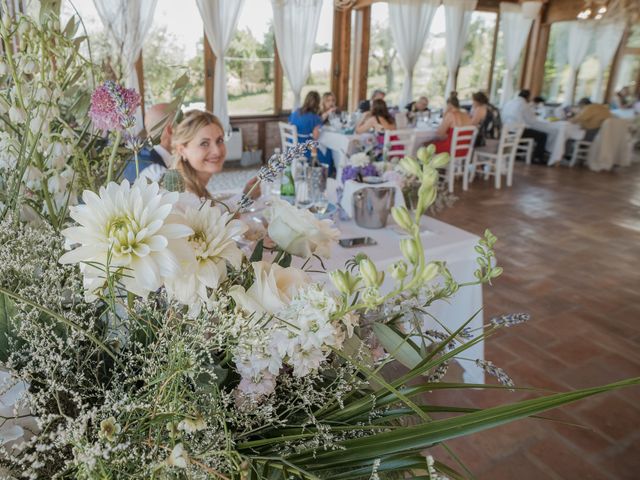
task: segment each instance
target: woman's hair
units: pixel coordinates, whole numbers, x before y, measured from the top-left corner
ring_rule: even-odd
[[[371,106],[371,113],[376,119],[380,118],[384,118],[387,122],[395,124],[394,118],[390,114],[387,108],[386,102],[381,99],[377,99],[372,101]]]
[[[472,99],[476,102],[482,105],[485,105],[489,103],[489,100],[485,93],[484,93],[480,91],[472,94]]]
[[[317,91],[311,90],[306,96],[303,104],[300,110],[301,114],[307,113],[311,113],[318,114],[320,107],[320,96]]]
[[[449,98],[447,100],[447,104],[448,104],[456,108],[460,108],[460,104],[457,96],[457,92],[452,91],[450,94]]]
[[[333,97],[335,101],[335,95],[331,92],[324,92],[322,96],[321,107],[323,111],[325,107],[325,102],[328,98]]]
[[[198,131],[202,128],[212,124],[217,125],[224,133],[224,127],[218,118],[210,112],[197,110],[192,110],[185,114],[184,118],[173,131],[172,142],[172,149],[174,152],[174,168],[181,174],[184,179],[186,190],[191,191],[199,197],[211,198],[207,188],[199,183],[196,170],[190,164],[190,163],[177,152],[177,146],[189,143],[196,135]]]

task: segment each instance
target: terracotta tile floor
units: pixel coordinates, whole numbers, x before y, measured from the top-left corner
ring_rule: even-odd
[[[549,167],[517,165],[513,187],[495,191],[491,183],[478,178],[465,193],[457,186],[459,199],[453,207],[437,215],[439,219],[480,235],[488,226],[499,239],[497,256],[506,273],[494,285],[484,289],[485,319],[502,313],[527,312],[533,316],[529,324],[507,329],[486,341],[486,357],[505,369],[519,386],[533,386],[561,390],[598,385],[633,376],[640,376],[640,164],[610,173],[593,173],[583,168]],[[565,423],[529,419],[453,441],[448,444],[478,479],[640,479],[640,387],[590,398],[547,414]],[[495,392],[471,392],[458,400],[458,404],[484,407],[522,398],[522,393]],[[448,464],[455,465],[440,448],[432,452]],[[585,428],[571,426],[566,423],[581,424]]]

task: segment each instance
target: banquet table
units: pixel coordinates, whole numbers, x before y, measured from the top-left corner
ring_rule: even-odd
[[[474,246],[480,238],[463,230],[432,218],[425,217],[421,226],[426,229],[421,236],[427,260],[445,261],[454,278],[461,283],[474,280],[473,272],[477,268]],[[369,256],[379,271],[385,270],[393,263],[403,258],[399,249],[399,241],[402,237],[390,228],[374,230],[361,228],[351,221],[337,223],[337,226],[341,233],[341,238],[347,238],[368,236],[377,241],[377,245],[352,248],[344,248],[335,244],[330,258],[323,262],[328,272],[343,267],[346,261],[358,252],[363,252]],[[427,310],[452,332],[479,311],[468,327],[473,330],[478,329],[477,334],[482,331],[483,322],[482,305],[482,287],[478,285],[461,288],[449,301],[437,301]],[[484,372],[473,363],[468,361],[461,361],[460,365],[463,369],[463,380],[468,383],[484,383]],[[484,359],[484,342],[480,342],[465,351],[464,357],[474,359]],[[424,328],[442,330],[434,319],[424,317]],[[382,288],[391,288],[386,280]]]
[[[348,134],[330,127],[324,127],[321,131],[318,141],[321,148],[326,148],[331,150],[337,171],[347,157],[360,150],[367,138],[373,135],[369,133],[357,134]],[[413,148],[413,154],[417,153],[417,149],[425,143],[434,140],[436,137],[437,126],[423,125],[415,128],[416,138]]]
[[[445,261],[453,276],[459,283],[475,281],[473,273],[477,267],[476,260],[477,255],[474,248],[480,238],[464,230],[429,217],[424,216],[420,227],[424,230],[421,235],[427,261]],[[344,268],[345,262],[359,252],[366,253],[380,271],[386,270],[391,264],[403,258],[399,248],[400,239],[405,238],[395,226],[390,216],[387,228],[379,229],[367,229],[359,227],[351,220],[340,220],[336,214],[335,225],[340,232],[340,238],[370,237],[377,241],[376,245],[345,248],[337,244],[333,246],[330,258],[322,260],[327,271]],[[483,319],[483,301],[481,284],[462,288],[449,300],[437,301],[427,310],[452,332],[475,314],[475,318],[467,326],[477,333],[482,333]],[[484,372],[471,361],[458,361],[463,370],[463,380],[467,383],[484,383]],[[481,341],[464,352],[464,357],[472,359],[484,359],[484,342]],[[433,319],[424,317],[424,329],[436,329],[442,331],[442,327]],[[336,182],[332,180],[327,187],[330,200],[335,203],[335,192]],[[317,258],[307,263],[307,269],[320,270],[321,266]],[[326,273],[315,274],[318,281],[329,281]],[[391,285],[388,277],[381,289],[390,291]],[[299,260],[298,266],[302,265],[303,261]]]
[[[579,125],[566,121],[558,121],[556,122],[547,122],[543,129],[547,135],[547,139],[545,147],[546,151],[550,154],[548,162],[549,167],[561,161],[564,157],[567,139],[580,140],[584,138],[585,132]]]

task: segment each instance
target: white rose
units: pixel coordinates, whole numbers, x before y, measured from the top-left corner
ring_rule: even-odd
[[[230,287],[229,294],[238,306],[250,313],[267,313],[274,314],[287,306],[291,300],[302,287],[309,284],[311,280],[303,270],[293,267],[284,268],[278,265],[261,261],[252,263],[256,280],[247,291],[242,287],[237,285]]]
[[[269,223],[268,232],[270,238],[282,249],[292,255],[308,258],[314,253],[325,258],[330,257],[332,244],[336,242],[340,234],[338,230],[331,227],[331,220],[319,220],[307,210],[298,209],[283,200],[276,200],[267,211],[265,215]]]

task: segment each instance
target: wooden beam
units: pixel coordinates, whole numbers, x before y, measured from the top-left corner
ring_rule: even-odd
[[[205,83],[205,103],[207,111],[212,112],[214,103],[213,85],[215,73],[215,69],[216,57],[209,44],[206,34],[204,32],[204,61]]]
[[[541,18],[542,16],[542,11],[534,21],[530,32],[523,64],[523,71],[520,80],[520,89],[526,88],[530,89],[533,82],[534,70],[534,66],[539,54],[539,40],[542,22]]]
[[[498,11],[496,19],[496,23],[494,33],[492,46],[491,59],[488,82],[487,91],[487,96],[490,98],[492,90],[493,81],[495,65],[497,47],[498,37],[500,26],[500,22],[501,18],[500,16],[500,12]]]
[[[542,91],[544,81],[545,65],[548,49],[551,26],[550,24],[542,24],[540,30],[537,43],[536,54],[532,67],[530,88],[532,92],[533,96],[539,96]]]
[[[610,68],[608,80],[603,103],[608,103],[614,93],[615,85],[625,51],[625,48],[630,32],[628,25],[624,32]]]
[[[277,47],[274,41],[274,113],[277,115],[281,114],[283,107],[283,70],[278,51]]]
[[[135,63],[135,69],[137,77],[138,83],[138,91],[140,95],[141,99],[141,108],[143,123],[145,116],[145,98],[144,77],[143,58],[142,49],[138,58]]]
[[[351,45],[351,8],[345,8],[343,9],[334,9],[332,61],[331,90],[336,96],[336,103],[339,108],[344,110],[347,109],[349,93],[348,89],[349,81],[349,72]]]
[[[352,93],[351,110],[355,110],[358,106],[358,102],[367,98],[367,82],[370,44],[371,22],[371,7],[366,7],[356,11],[354,54],[354,64],[352,80]]]

